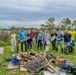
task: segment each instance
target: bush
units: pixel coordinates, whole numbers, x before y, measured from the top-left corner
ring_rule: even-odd
[[[0,46],[6,46],[7,45],[4,41],[0,41]]]
[[[10,41],[8,32],[6,31],[2,31],[0,34],[0,46],[3,46],[10,45]]]

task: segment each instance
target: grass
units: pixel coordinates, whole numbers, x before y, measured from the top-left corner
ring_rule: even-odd
[[[11,46],[3,46],[4,48],[4,54],[0,55],[0,75],[22,75],[26,73],[24,72],[20,72],[19,69],[13,70],[8,70],[6,69],[9,62],[8,62],[4,59],[7,57],[11,57],[12,55],[11,50]],[[60,47],[58,51],[58,52],[52,50],[52,47],[50,45],[50,49],[48,53],[53,54],[55,56],[62,56],[66,58],[73,63],[76,68],[76,51],[75,49],[74,54],[70,55],[66,55],[62,53],[61,54]],[[38,49],[35,48],[34,50],[39,51]],[[2,67],[1,64],[5,64],[6,66],[3,65]],[[44,50],[39,50],[41,51],[42,51]],[[76,50],[76,45],[75,48]]]

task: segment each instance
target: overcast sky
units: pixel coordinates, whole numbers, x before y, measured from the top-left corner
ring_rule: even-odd
[[[62,19],[67,17],[73,20],[74,19],[76,19],[76,0],[0,0],[0,27],[7,27],[7,28],[12,26],[23,27],[40,27],[41,22],[42,23],[45,23],[46,20],[51,17],[54,17],[56,21],[58,21],[62,20]]]

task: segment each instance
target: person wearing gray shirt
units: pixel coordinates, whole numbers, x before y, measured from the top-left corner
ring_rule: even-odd
[[[47,44],[47,41],[50,41],[51,35],[50,35],[48,30],[46,30],[46,33],[44,35],[44,39],[45,43],[44,44],[44,49]]]

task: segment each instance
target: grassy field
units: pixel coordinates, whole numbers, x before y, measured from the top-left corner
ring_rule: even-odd
[[[8,70],[6,69],[9,62],[8,62],[4,59],[7,57],[11,57],[13,53],[11,53],[11,46],[3,46],[4,48],[4,54],[2,55],[0,55],[0,75],[22,75],[26,73],[24,72],[20,72],[19,69],[13,70]],[[61,54],[60,48],[58,52],[52,50],[51,45],[50,48],[49,53],[54,55],[55,56],[62,56],[66,58],[73,63],[76,68],[76,50],[75,51],[73,55],[66,55],[62,53]],[[34,49],[34,50],[39,51],[38,49]],[[1,65],[1,64],[5,64],[6,65]],[[44,50],[39,50],[42,51]],[[76,49],[76,47],[74,48]]]

